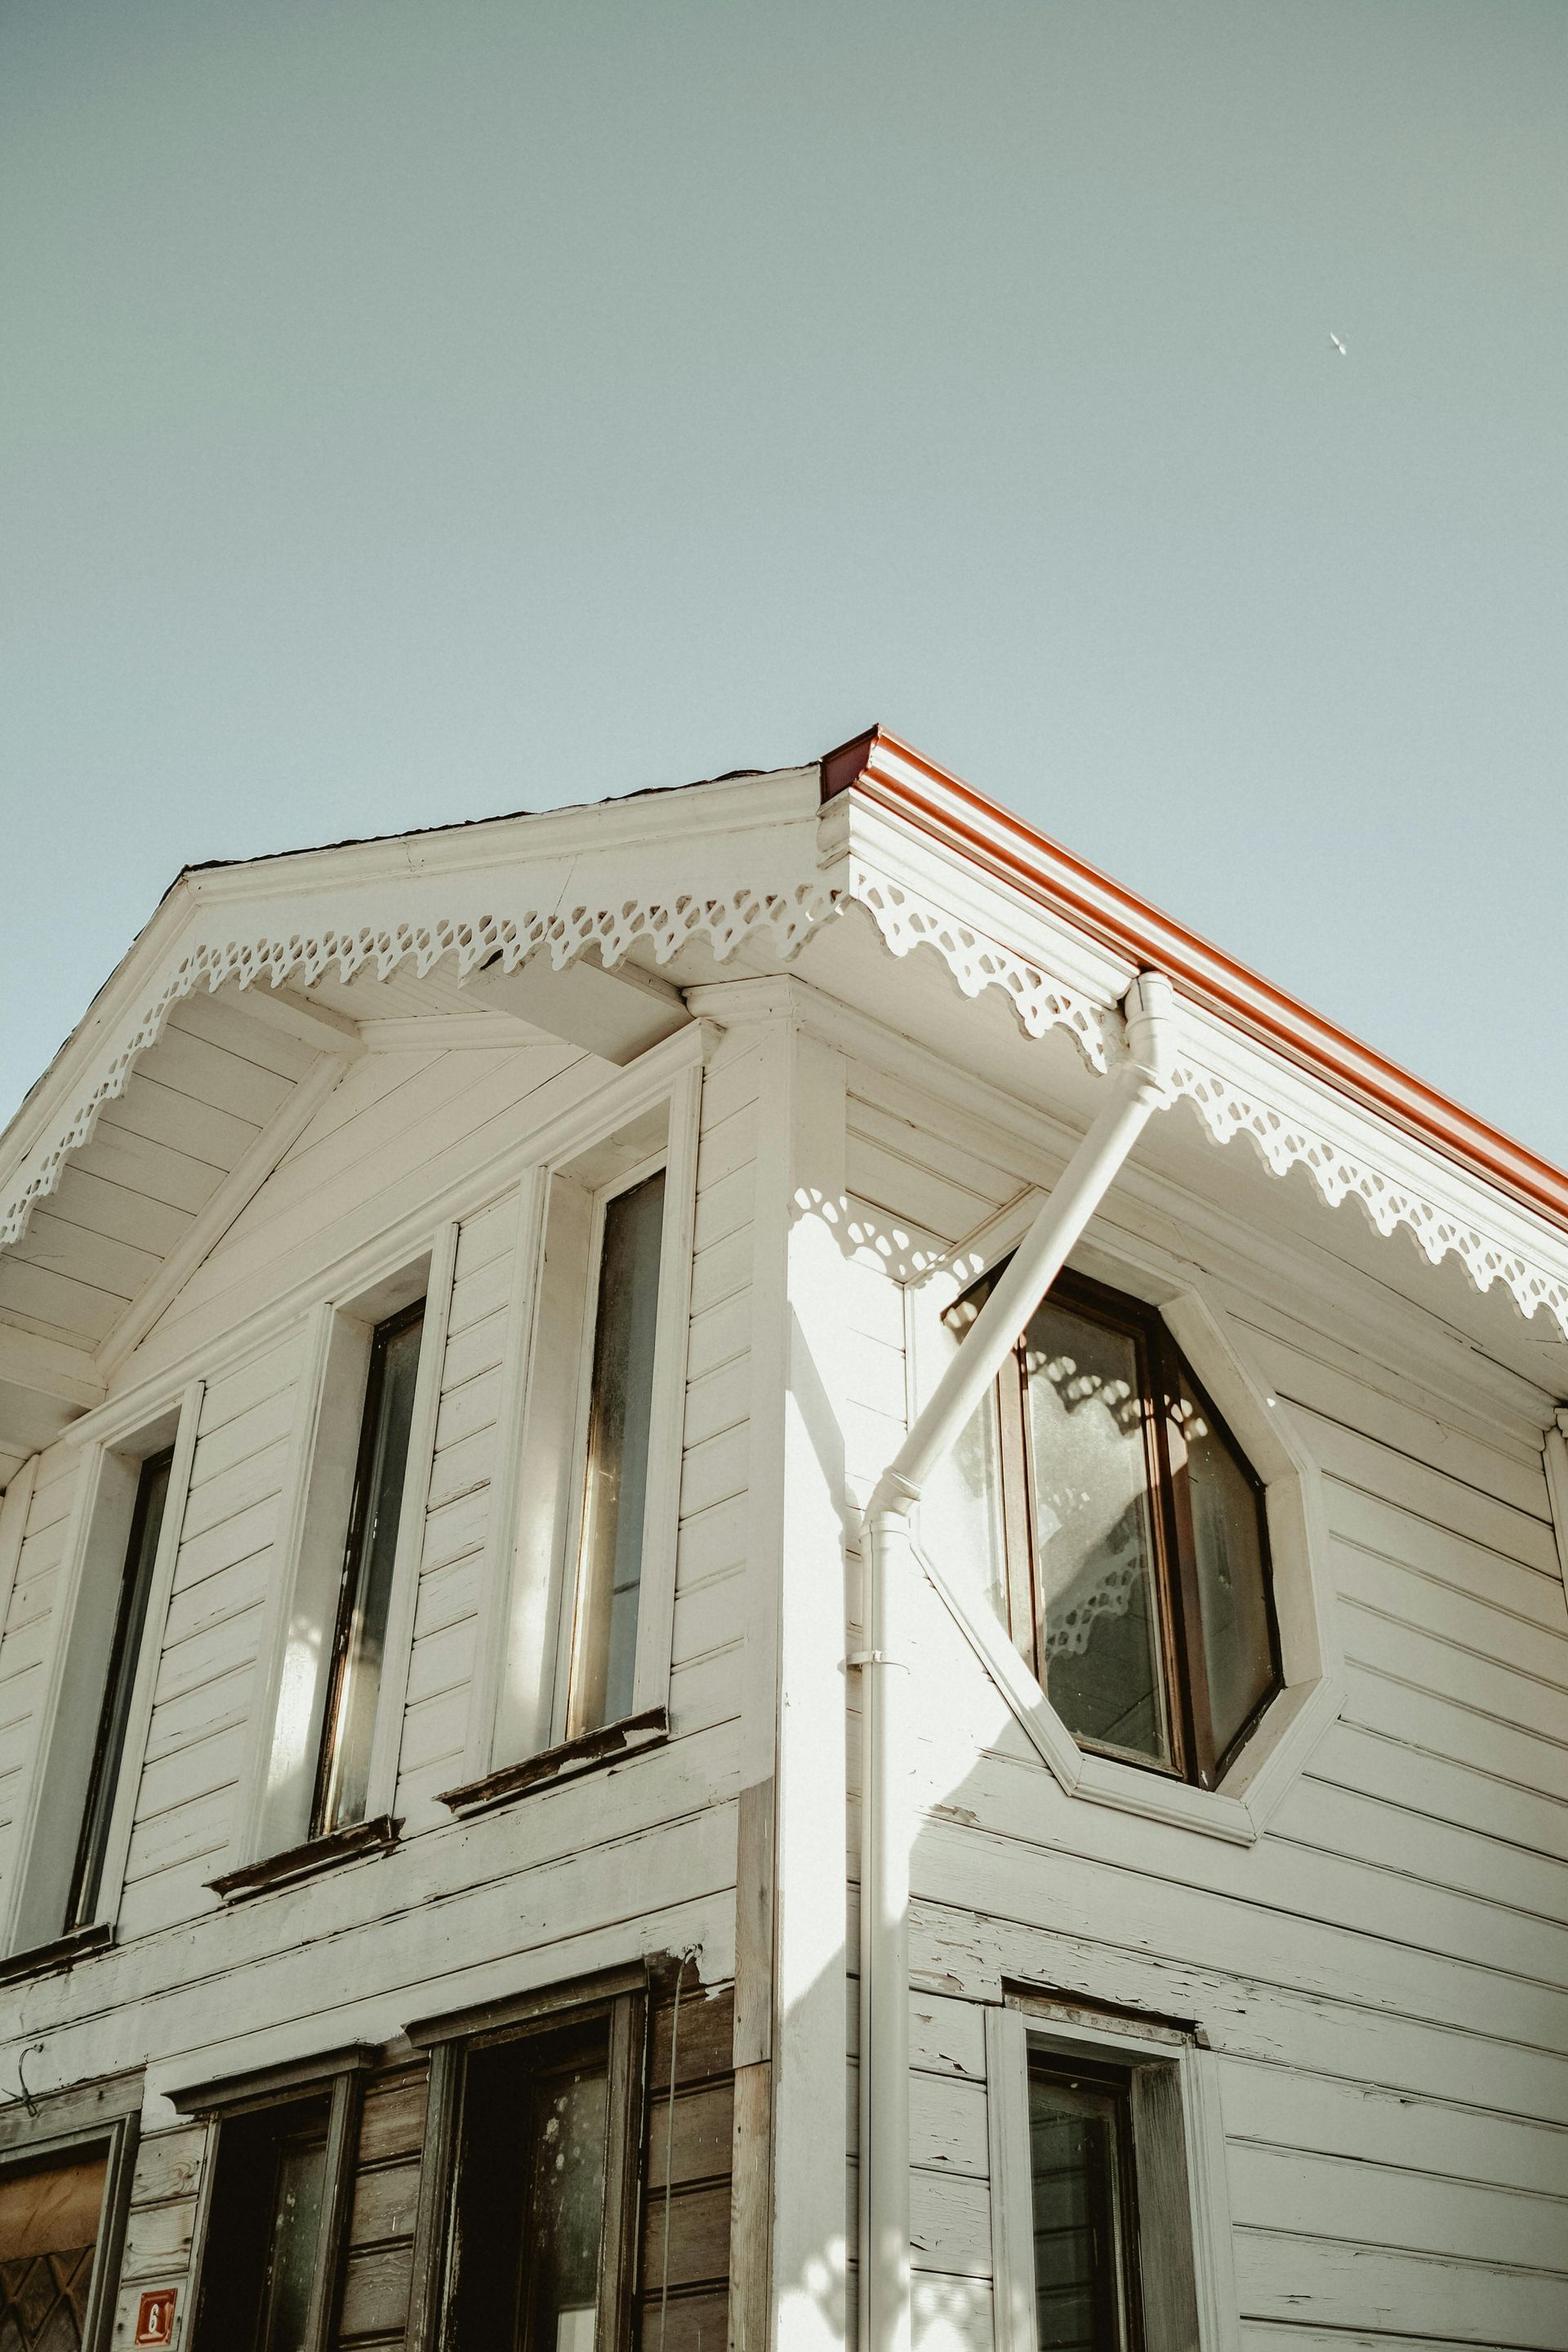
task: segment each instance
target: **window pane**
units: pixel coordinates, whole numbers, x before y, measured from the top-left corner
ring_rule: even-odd
[[[1139,1352],[1135,1339],[1047,1299],[1028,1326],[1025,1343],[1032,1449],[1037,1573],[1048,1696],[1069,1729],[1080,1736],[1163,1762],[1170,1758],[1158,1626],[1153,1529]]]
[[[632,1706],[665,1184],[662,1171],[609,1202],[605,1214],[595,1322],[574,1682],[568,1729],[574,1735],[626,1715]]]
[[[379,1695],[423,1324],[423,1305],[379,1327],[373,1340],[360,1457],[345,1562],[343,1598],[324,1733],[321,1801],[314,1828],[317,1834],[363,1820],[376,1711]]]
[[[1207,1408],[1183,1379],[1180,1384],[1179,1417],[1184,1447],[1203,1622],[1203,1636],[1216,1757],[1222,1757],[1267,1695],[1274,1676],[1261,1496]],[[1180,1442],[1173,1436],[1173,1457],[1179,1460]]]
[[[260,2352],[303,2352],[311,2292],[316,2273],[325,2185],[325,2141],[321,2136],[285,2138],[278,2151],[268,2235],[270,2252],[259,2345]]]
[[[599,2295],[608,2130],[608,2077],[603,2032],[563,2051],[559,2040],[517,2042],[470,2053],[466,2067],[453,2237],[453,2271],[447,2340],[452,2352],[593,2352]]]
[[[36,2346],[39,2352],[76,2352],[81,2341],[107,2168],[105,2157],[100,2154],[0,2174],[0,2347],[10,2352]]]
[[[1129,2342],[1123,2289],[1123,2219],[1119,2209],[1118,2104],[1112,2092],[1032,2074],[1028,2089],[1038,2352],[1123,2352]]]
[[[124,1745],[170,1475],[172,1454],[167,1452],[146,1461],[141,1469],[78,1851],[64,1925],[67,1929],[91,1923],[96,1914],[110,1827],[123,1759]]]

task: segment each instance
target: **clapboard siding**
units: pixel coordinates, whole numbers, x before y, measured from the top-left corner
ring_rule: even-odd
[[[1442,1398],[1239,1288],[1232,1270],[1225,1291],[1237,1341],[1320,1461],[1345,1675],[1345,1709],[1255,1848],[1239,1848],[1064,1797],[931,1593],[920,1597],[920,1772],[926,1810],[914,1860],[917,1963],[991,1999],[1005,1976],[1200,2021],[1220,2057],[1231,2210],[1243,2316],[1249,2326],[1311,2326],[1313,2343],[1421,2339],[1542,2347],[1568,2342],[1568,1615],[1538,1447],[1488,1402],[1445,1419]],[[900,1285],[937,1242],[961,1239],[1019,1187],[959,1131],[895,1115],[888,1088],[868,1084],[849,1112],[850,1226],[858,1274],[890,1304],[882,1313],[846,1292],[851,1475],[873,1475],[897,1438],[902,1404]],[[926,2072],[918,2053],[910,2087],[916,2263],[978,2282],[990,2269],[983,2111],[973,2083]],[[857,1845],[858,1723],[851,1705],[850,1868]]]
[[[422,1543],[395,1807],[412,1831],[449,1818],[436,1801],[440,1790],[460,1780],[480,1597],[478,1575],[489,1535],[508,1308],[516,1269],[519,1204],[514,1192],[462,1223],[458,1237]]]
[[[427,2101],[427,2066],[423,2063],[374,2077],[366,2087],[356,2148],[341,2303],[334,2340],[341,2348],[402,2346],[405,2337],[412,2275],[413,2245]]]

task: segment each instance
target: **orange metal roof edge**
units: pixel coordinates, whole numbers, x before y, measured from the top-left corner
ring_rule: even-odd
[[[1388,1118],[1456,1163],[1568,1229],[1568,1175],[1445,1097],[1142,900],[879,727],[828,753],[821,762],[824,801],[853,787],[926,835],[1073,920],[1141,968],[1158,967],[1198,1001],[1224,1013],[1331,1085]]]

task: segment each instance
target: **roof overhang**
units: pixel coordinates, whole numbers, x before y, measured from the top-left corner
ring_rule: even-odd
[[[1099,1076],[1121,1050],[1120,1001],[1139,969],[1164,969],[1182,998],[1184,1045],[1175,1087],[1193,1115],[1152,1147],[1190,1192],[1228,1188],[1238,1212],[1299,1224],[1354,1200],[1366,1214],[1340,1253],[1352,1260],[1404,1234],[1431,1266],[1461,1268],[1476,1298],[1501,1291],[1534,1326],[1511,1364],[1552,1395],[1568,1385],[1568,1180],[879,730],[815,765],[606,803],[187,872],[174,887],[0,1140],[0,1468],[97,1400],[177,1285],[233,1221],[355,1056],[369,1047],[553,1038],[619,1061],[681,1017],[679,992],[731,975],[797,971],[818,988],[1026,1104],[1049,1099],[1068,1124],[1092,1116]],[[178,1117],[199,1118],[210,1187],[151,1254],[145,1236],[87,1235],[53,1195],[68,1179],[78,1190],[127,1121],[139,1150],[163,1132],[136,1108],[159,1088]],[[254,1111],[222,1096],[220,1048],[267,1074]],[[48,1296],[89,1279],[109,1281],[108,1306],[52,1321]],[[1223,1182],[1191,1164],[1197,1134],[1215,1143],[1247,1136],[1257,1155],[1226,1155]],[[1415,1257],[1393,1278],[1408,1291],[1422,1279]],[[1258,1168],[1294,1182],[1258,1194]],[[1429,1303],[1453,1319],[1447,1276]],[[973,1009],[955,1024],[953,983]],[[48,1247],[27,1231],[42,1209]]]

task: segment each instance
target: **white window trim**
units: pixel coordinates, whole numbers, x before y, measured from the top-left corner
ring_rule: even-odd
[[[695,1059],[677,1073],[665,1094],[667,1138],[641,1161],[595,1188],[584,1277],[583,1333],[567,1469],[566,1504],[542,1648],[551,1680],[537,1714],[549,1742],[564,1737],[581,1517],[600,1247],[606,1202],[662,1167],[666,1172],[655,1356],[652,1380],[633,1714],[668,1705],[671,1679],[680,1480],[703,1064]],[[503,1474],[497,1481],[481,1587],[481,1613],[464,1779],[475,1781],[515,1757],[497,1758],[509,1634],[521,1535],[519,1485],[538,1381],[552,1370],[543,1363],[539,1313],[551,1179],[607,1143],[628,1123],[624,1115],[606,1120],[599,1134],[531,1171],[521,1189],[509,1358],[515,1373],[504,1401],[499,1437]]]
[[[268,1794],[288,1668],[288,1655],[308,1545],[313,1538],[341,1553],[347,1526],[335,1527],[336,1509],[315,1524],[323,1510],[321,1440],[330,1370],[348,1324],[363,1324],[378,1294],[423,1272],[426,1304],[366,1799],[366,1820],[387,1814],[395,1802],[459,1224],[448,1218],[418,1247],[387,1251],[378,1267],[357,1266],[354,1292],[319,1300],[307,1319],[296,1389],[296,1404],[267,1613],[258,1647],[257,1694],[231,1843],[216,1876],[263,1860],[309,1835],[308,1796],[297,1837],[283,1843],[268,1826]],[[291,1769],[313,1783],[325,1692],[325,1678],[319,1670]],[[363,1390],[351,1415],[355,1449],[363,1410]],[[279,1802],[299,1811],[300,1780]]]
[[[917,1520],[916,1550],[928,1577],[1043,1760],[1068,1794],[1240,1844],[1255,1843],[1342,1708],[1342,1679],[1320,1472],[1289,1410],[1249,1367],[1233,1339],[1228,1318],[1194,1284],[1193,1268],[1149,1243],[1092,1230],[1071,1263],[1158,1309],[1263,1482],[1284,1683],[1215,1790],[1210,1790],[1080,1748],[999,1621],[969,1600],[921,1545]],[[934,1386],[954,1344],[942,1318],[947,1307],[1021,1242],[1046,1195],[1031,1187],[905,1286],[909,1409],[911,1421]]]
[[[986,2077],[995,2352],[1037,2352],[1027,2069],[1031,2045],[1070,2063],[1074,2054],[1130,2068],[1164,2065],[1174,2071],[1187,2195],[1186,2227],[1201,2352],[1239,2352],[1241,2341],[1232,2247],[1228,2182],[1217,2058],[1192,2036],[1129,2020],[1073,2017],[1069,2006],[1022,1995],[985,2011]],[[1190,2338],[1151,2310],[1145,2313],[1147,2352],[1184,2352]],[[1142,2188],[1154,2151],[1134,2146],[1134,2161]]]
[[[63,1720],[67,1675],[89,1576],[122,1577],[133,1504],[106,1513],[105,1483],[112,1457],[137,1465],[172,1443],[173,1456],[93,1921],[83,1925],[112,1927],[118,1916],[137,1808],[205,1386],[198,1378],[155,1412],[139,1396],[118,1416],[99,1416],[96,1434],[81,1449],[50,1632],[37,1748],[17,1840],[16,1860],[5,1923],[5,1949],[44,1943],[63,1932],[58,1925],[45,1935],[24,1927],[29,1904],[37,1899],[34,1865],[47,1846],[57,1857],[65,1847],[74,1853],[82,1824],[74,1802],[68,1808],[59,1789],[60,1740],[94,1736],[105,1691],[85,1694],[72,1719]]]

